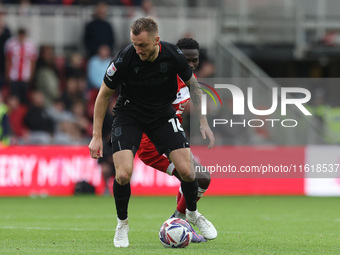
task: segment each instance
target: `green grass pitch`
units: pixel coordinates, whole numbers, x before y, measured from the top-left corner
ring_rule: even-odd
[[[202,244],[190,244],[186,249],[166,249],[162,247],[158,239],[158,231],[160,226],[173,212],[175,204],[175,197],[132,197],[129,204],[130,248],[114,248],[112,241],[116,222],[114,202],[113,197],[76,196],[72,197],[23,198],[0,198],[0,254],[96,254],[214,254],[291,254],[305,255],[318,254],[340,254],[340,198],[296,197],[273,197],[269,196],[235,197],[205,197],[198,203],[199,211],[212,221],[218,232],[217,239]]]

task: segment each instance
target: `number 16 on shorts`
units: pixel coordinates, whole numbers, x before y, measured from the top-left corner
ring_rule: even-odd
[[[182,132],[184,131],[180,123],[178,118],[172,118],[167,121],[170,123],[171,123],[174,131],[175,132],[181,131]]]

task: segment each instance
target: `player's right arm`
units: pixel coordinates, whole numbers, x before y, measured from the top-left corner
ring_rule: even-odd
[[[97,159],[100,157],[103,157],[103,152],[102,131],[103,123],[104,119],[107,109],[110,98],[113,94],[115,91],[115,89],[111,89],[103,82],[100,89],[96,99],[94,108],[93,131],[93,136],[89,145],[90,153],[91,157]]]
[[[104,119],[107,109],[110,98],[115,91],[119,83],[124,72],[123,62],[127,47],[123,51],[119,52],[110,64],[106,71],[102,84],[96,99],[94,108],[93,127],[93,136],[91,141],[89,145],[90,153],[91,157],[97,159],[103,156],[102,128]]]

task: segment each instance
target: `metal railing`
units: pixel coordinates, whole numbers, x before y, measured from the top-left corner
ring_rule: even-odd
[[[302,58],[306,50],[308,50],[309,46],[321,40],[328,31],[336,31],[340,35],[340,1],[336,0],[301,0],[297,1],[289,0],[270,0],[262,1],[240,0],[227,0],[221,5],[220,32],[222,36],[230,41],[248,43],[259,45],[268,43],[275,44],[289,43],[293,45],[295,57]]]
[[[254,63],[241,51],[231,43],[226,41],[216,40],[214,48],[215,49],[216,77],[223,80],[236,81],[245,95],[247,94],[247,87],[254,86],[253,93],[254,105],[259,104],[268,108],[272,105],[272,89],[277,87],[279,91],[282,85],[271,78]],[[291,105],[287,105],[287,118],[296,120],[300,123],[294,128],[286,128],[276,124],[273,128],[268,122],[264,127],[267,138],[259,142],[277,145],[294,145],[319,144],[323,143],[322,133],[320,127],[314,117],[307,117],[296,107]],[[256,134],[254,128],[247,128],[246,135],[250,140]],[[278,111],[271,115],[269,119],[284,119]],[[248,113],[245,118],[259,119],[259,116],[249,115]]]

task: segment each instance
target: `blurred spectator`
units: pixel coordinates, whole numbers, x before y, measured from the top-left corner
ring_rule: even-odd
[[[152,17],[155,19],[157,19],[158,16],[157,13],[154,8],[152,0],[141,0],[140,3],[140,8],[136,9],[135,8],[135,12],[133,15],[133,19],[137,19],[141,17],[151,16]]]
[[[10,85],[10,94],[18,96],[21,103],[26,103],[27,101],[26,95],[35,70],[37,54],[35,45],[32,41],[27,38],[27,31],[23,28],[19,28],[17,37],[13,37],[9,39],[6,43],[5,47],[6,61],[6,78]]]
[[[65,5],[71,5],[76,1],[74,0],[62,0],[62,4]]]
[[[18,8],[18,13],[23,16],[28,16],[32,14],[32,8],[31,1],[29,0],[21,0]]]
[[[62,100],[65,106],[66,111],[67,110],[71,110],[73,104],[77,101],[84,101],[84,95],[81,87],[80,84],[76,78],[68,78],[66,81],[66,87],[62,94]]]
[[[81,130],[83,136],[86,137],[87,137],[91,138],[93,129],[92,128],[92,124],[88,118],[86,114],[86,106],[85,101],[77,100],[79,101],[75,101],[72,106],[71,111],[74,116],[79,129]]]
[[[65,106],[61,98],[56,98],[58,99],[55,99],[52,105],[51,105],[46,109],[47,113],[52,120],[53,120],[56,125],[57,126],[59,122],[68,121],[74,122],[75,120],[73,114],[65,109]],[[57,128],[58,127],[54,128],[57,129]]]
[[[113,28],[110,23],[105,20],[107,16],[107,4],[104,2],[98,2],[96,6],[94,16],[92,21],[86,24],[85,28],[84,39],[84,43],[86,48],[87,58],[90,58],[98,52],[98,48],[102,45],[107,45],[110,49],[112,53],[115,45],[115,41]]]
[[[47,113],[54,122],[54,131],[55,129],[54,138],[54,144],[77,144],[81,141],[82,137],[81,131],[78,126],[77,121],[75,117],[71,112],[66,110],[63,101],[60,99],[56,99],[53,104],[47,108]]]
[[[121,4],[127,6],[141,6],[142,2],[142,0],[120,0]]]
[[[8,115],[8,109],[7,105],[3,102],[2,94],[0,92],[0,145],[9,145],[10,141],[10,125]]]
[[[44,96],[41,92],[37,91],[32,91],[30,98],[30,105],[28,109],[27,113],[24,119],[25,124],[30,131],[30,137],[29,142],[35,144],[45,144],[52,143],[52,136],[54,132],[54,126],[53,121],[48,115],[44,107],[45,102],[44,101]]]
[[[65,74],[66,78],[80,78],[85,76],[84,60],[82,55],[78,52],[73,52],[69,57],[66,64],[65,70]]]
[[[93,89],[89,90],[86,99],[87,97],[87,115],[89,118],[89,119],[93,120],[94,110],[95,101],[99,91],[98,89]]]
[[[0,91],[5,82],[5,44],[7,40],[11,37],[11,35],[10,31],[5,22],[5,11],[1,9],[1,5],[0,8]]]
[[[321,40],[321,43],[327,46],[335,46],[340,45],[340,37],[337,31],[333,30],[331,30],[326,33]]]
[[[52,5],[59,5],[63,4],[63,0],[39,0],[39,4],[47,5],[51,4]]]
[[[24,117],[26,116],[27,110],[27,106],[20,104],[20,103],[19,99],[15,96],[10,96],[7,101],[7,103],[9,110],[9,118],[12,135],[16,137],[20,138],[24,137],[28,135],[28,130],[25,125],[24,122]]]
[[[133,1],[131,1],[133,7],[129,7],[128,10],[129,14],[128,14],[131,21],[129,22],[131,23],[135,20],[142,17],[146,17],[149,16],[153,18],[158,24],[158,28],[160,37],[162,38],[163,35],[161,31],[163,31],[161,24],[161,23],[158,19],[158,15],[153,5],[153,1],[151,0],[141,0],[140,3],[136,3]]]
[[[73,3],[75,5],[92,5],[96,4],[97,1],[95,0],[74,0]]]
[[[55,63],[55,59],[54,50],[52,46],[42,46],[40,49],[40,53],[37,62],[36,75],[35,73],[34,85],[35,89],[43,93],[45,97],[45,107],[52,105],[55,99],[56,99],[60,96],[59,85],[59,81],[57,68]]]
[[[94,5],[98,3],[98,0],[63,0],[63,1],[66,5],[68,2],[72,2],[73,5]],[[121,1],[119,0],[101,0],[101,2],[104,2],[109,5],[122,5]]]
[[[199,58],[200,58],[199,62],[200,62],[199,66],[197,68],[196,73],[198,77],[203,78],[208,78],[212,77],[215,73],[215,67],[206,54],[204,50],[200,50],[200,54]]]
[[[113,178],[115,174],[115,167],[113,163],[112,154],[112,145],[110,141],[111,137],[111,127],[113,118],[112,111],[113,108],[116,103],[117,98],[116,94],[110,101],[107,110],[106,114],[104,118],[102,131],[103,145],[103,157],[102,157],[98,159],[98,163],[100,164],[102,170],[102,174],[105,181],[105,195],[111,194],[112,187],[113,183]]]
[[[111,60],[111,54],[110,49],[107,45],[103,45],[98,48],[98,53],[90,58],[88,62],[87,70],[88,76],[89,88],[94,89],[99,89],[101,85],[103,80],[104,74],[103,70],[106,70]]]
[[[19,2],[19,0],[0,0],[0,4],[18,4]]]

